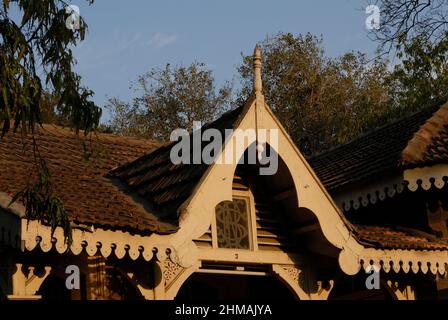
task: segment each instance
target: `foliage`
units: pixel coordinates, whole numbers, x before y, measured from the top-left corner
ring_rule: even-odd
[[[269,104],[303,153],[309,156],[346,142],[362,134],[408,113],[419,109],[446,96],[447,89],[447,38],[434,44],[426,38],[420,37],[402,47],[398,53],[401,63],[392,68],[387,61],[379,57],[370,61],[365,54],[351,51],[338,58],[325,57],[322,40],[310,34],[298,35],[279,33],[262,41],[264,93]],[[172,129],[190,127],[192,120],[210,121],[229,103],[230,89],[226,87],[220,90],[226,94],[216,96],[210,71],[204,71],[210,78],[204,77],[197,81],[197,69],[192,67],[172,69],[168,64],[164,70],[154,69],[137,80],[137,88],[142,94],[130,104],[113,97],[108,102],[113,114],[109,129],[116,133],[167,140]],[[252,92],[252,56],[243,56],[243,61],[238,70],[241,80],[241,86],[234,104],[241,104]]]
[[[444,0],[378,0],[374,2],[379,6],[381,13],[380,29],[371,31],[370,35],[379,43],[379,52],[388,53],[395,47],[397,57],[402,61],[395,66],[393,73],[388,79],[392,91],[391,96],[399,107],[399,113],[415,110],[434,102],[443,100],[447,97],[448,73],[447,67],[448,33],[448,2]]]
[[[415,38],[410,42],[403,45],[403,50],[398,54],[402,60],[401,64],[396,66],[391,76],[391,88],[394,88],[393,96],[398,100],[400,106],[405,106],[409,110],[417,110],[424,106],[440,101],[448,96],[448,39],[445,38],[436,43],[431,42],[427,37],[421,36]]]
[[[71,120],[71,125],[77,130],[83,129],[87,133],[95,129],[98,124],[101,110],[88,100],[93,93],[80,85],[80,77],[72,71],[74,58],[70,47],[84,38],[87,26],[80,17],[80,28],[73,30],[66,28],[66,22],[67,16],[64,10],[67,4],[63,1],[39,0],[3,0],[3,6],[0,10],[0,89],[1,93],[0,104],[0,121],[2,121],[2,136],[6,134],[10,128],[10,120],[14,120],[14,130],[28,128],[32,132],[36,123],[41,122],[40,103],[44,86],[39,75],[41,72],[45,78],[45,86],[50,87],[59,98],[58,108]],[[23,15],[19,24],[11,17],[10,8],[14,2]]]
[[[364,54],[351,52],[335,60],[325,57],[321,39],[308,34],[304,36],[281,33],[267,38],[261,44],[263,55],[263,90],[268,102],[302,152],[308,155],[315,154],[345,142],[384,122],[394,110],[390,102],[388,85],[384,80],[388,75],[387,62],[379,59],[369,63]],[[238,69],[243,85],[238,99],[243,100],[252,92],[252,56],[243,56],[243,62]]]
[[[42,122],[42,111],[45,99],[44,89],[49,89],[57,99],[57,109],[77,132],[83,129],[85,135],[95,130],[99,122],[101,111],[90,99],[93,92],[81,86],[80,77],[73,71],[74,59],[71,48],[84,38],[87,26],[80,16],[79,28],[71,29],[66,26],[67,15],[65,9],[69,3],[61,0],[2,0],[0,6],[0,123],[1,131],[0,138],[4,137],[10,130],[21,130],[23,134],[34,134],[35,126]],[[18,195],[13,198],[24,200],[27,211],[26,215],[49,223],[53,227],[62,223],[66,238],[70,237],[62,201],[52,194],[49,172],[44,160],[38,156],[35,160],[39,179],[34,185],[30,184]]]
[[[413,38],[424,37],[436,43],[446,38],[448,30],[448,2],[445,0],[377,0],[372,2],[380,8],[381,15],[380,28],[377,30],[372,30],[370,34],[374,40],[378,41],[380,45],[380,49],[388,52],[394,47],[400,48],[405,44],[411,42]]]
[[[72,240],[72,235],[70,221],[64,208],[62,199],[54,195],[53,188],[51,182],[51,175],[43,158],[39,158],[39,160],[36,164],[38,177],[38,182],[27,186],[21,191],[15,194],[10,204],[10,205],[20,199],[25,205],[25,216],[29,222],[29,220],[36,220],[50,226],[52,235],[58,226],[62,227],[68,247],[70,247]]]
[[[212,73],[201,63],[195,62],[187,67],[182,66],[172,67],[169,63],[162,69],[155,68],[140,76],[132,86],[139,94],[131,103],[122,101],[117,98],[111,98],[107,107],[111,110],[112,118],[110,126],[115,134],[138,136],[160,140],[168,140],[172,131],[178,128],[191,128],[194,121],[209,122],[228,107],[231,94],[231,86],[226,84],[217,90]]]
[[[40,106],[40,118],[42,123],[52,124],[64,127],[70,127],[71,123],[70,119],[64,114],[63,110],[60,109],[59,104],[59,97],[45,89],[41,97]]]

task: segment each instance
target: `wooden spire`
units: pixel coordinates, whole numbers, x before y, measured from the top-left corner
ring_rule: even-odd
[[[254,90],[256,95],[261,95],[262,93],[262,86],[261,69],[262,63],[261,54],[261,50],[258,44],[257,44],[255,48],[253,58],[254,78]]]

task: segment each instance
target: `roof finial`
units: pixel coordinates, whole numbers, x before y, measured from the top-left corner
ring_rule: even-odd
[[[256,95],[258,95],[262,93],[262,88],[261,67],[262,63],[261,54],[261,50],[259,45],[258,42],[255,48],[253,58],[254,78],[254,90]]]

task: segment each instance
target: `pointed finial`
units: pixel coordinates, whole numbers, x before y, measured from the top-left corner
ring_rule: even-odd
[[[261,51],[259,44],[257,44],[255,48],[253,58],[254,78],[254,90],[256,95],[258,95],[262,93],[262,87],[261,68],[262,64]]]

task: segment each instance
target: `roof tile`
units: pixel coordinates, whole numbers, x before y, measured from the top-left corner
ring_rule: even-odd
[[[56,194],[62,198],[66,209],[71,219],[76,223],[115,228],[119,227],[136,233],[161,232],[165,234],[166,230],[159,230],[159,224],[156,217],[142,209],[108,180],[104,177],[112,169],[149,152],[159,145],[154,141],[121,137],[104,134],[98,134],[87,142],[92,145],[92,155],[88,161],[84,160],[84,151],[81,138],[69,130],[51,125],[45,125],[36,132],[36,140],[39,151],[49,166],[52,176],[52,181]],[[34,160],[32,154],[31,136],[26,137],[22,140],[21,134],[10,132],[0,142],[0,167],[4,169],[0,171],[0,191],[12,195],[24,188],[32,176]],[[166,223],[163,227],[176,228]]]
[[[150,153],[122,166],[117,168],[111,172],[110,176],[118,179],[127,186],[130,191],[136,192],[147,201],[155,206],[155,210],[159,212],[160,216],[170,219],[177,220],[179,216],[177,210],[180,206],[192,193],[194,189],[209,166],[205,164],[191,164],[187,165],[181,164],[176,165],[171,162],[170,155],[171,148],[175,145],[175,141],[162,146]],[[211,128],[215,128],[223,132],[226,129],[233,128],[244,112],[244,107],[242,106],[226,113],[212,123],[206,125],[201,129]]]
[[[448,241],[417,230],[397,227],[372,226],[360,225],[354,225],[358,233],[358,237],[363,244],[383,249],[397,249],[420,250],[439,250],[448,249]]]
[[[364,181],[382,174],[389,172],[401,172],[402,152],[408,144],[409,141],[422,125],[426,123],[440,107],[440,103],[397,120],[387,125],[369,132],[354,140],[318,155],[310,157],[308,161],[328,191],[332,192],[341,188],[360,181]],[[431,146],[431,151],[425,160],[434,159],[438,156],[442,157],[443,161],[447,161],[448,157],[436,151],[438,147],[441,151],[447,144],[447,140],[445,140],[445,135],[441,135],[441,139],[438,143],[434,142]],[[414,145],[415,150],[424,149],[419,139]]]

